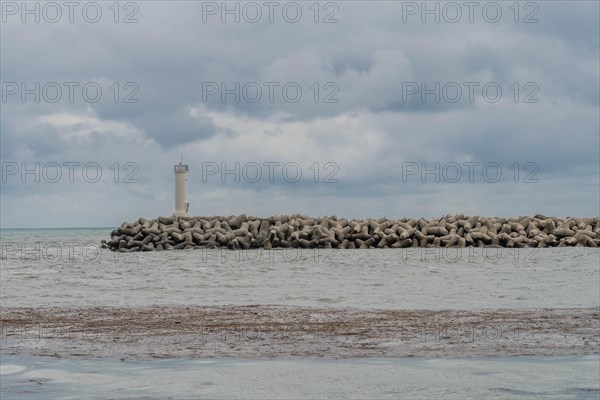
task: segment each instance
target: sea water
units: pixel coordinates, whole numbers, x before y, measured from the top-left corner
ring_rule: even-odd
[[[113,305],[117,306],[166,304],[220,305],[229,304],[261,304],[398,309],[460,309],[558,307],[598,307],[600,303],[600,250],[592,248],[498,249],[472,248],[428,248],[348,250],[302,249],[233,251],[225,249],[201,249],[155,252],[118,253],[99,248],[101,239],[109,239],[111,229],[72,229],[0,230],[1,253],[0,300],[3,307],[73,306]]]
[[[456,309],[562,307],[598,307],[600,303],[600,250],[585,248],[522,249],[421,249],[309,250],[303,249],[238,251],[201,249],[179,251],[116,253],[98,248],[100,240],[109,238],[111,228],[101,229],[18,229],[1,231],[0,303],[2,307],[103,306],[265,304],[328,307],[348,307],[394,309]],[[435,359],[429,358],[327,360],[245,360],[223,359],[197,360],[175,359],[144,361],[62,359],[1,354],[0,397],[36,399],[122,398],[165,399],[217,398],[230,399],[272,398],[485,399],[599,399],[599,356],[555,357],[511,357]]]
[[[3,356],[0,370],[2,386],[0,397],[4,400],[25,398],[30,399],[203,399],[405,399],[409,400],[428,399],[597,399],[600,394],[598,378],[600,363],[597,356],[559,357],[508,357],[465,359],[370,359],[289,361],[285,360],[197,360],[171,359],[147,361],[93,360],[58,360],[40,357],[25,357]]]

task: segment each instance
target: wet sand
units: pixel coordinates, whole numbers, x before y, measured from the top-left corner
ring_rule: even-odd
[[[0,308],[2,354],[16,355],[40,355],[64,358],[120,358],[126,360],[161,358],[249,358],[253,359],[292,358],[441,357],[587,355],[600,354],[600,309],[594,308],[483,309],[479,310],[369,310],[350,308],[318,308],[257,305],[253,306],[216,306],[212,307],[190,306],[106,307],[67,308]]]

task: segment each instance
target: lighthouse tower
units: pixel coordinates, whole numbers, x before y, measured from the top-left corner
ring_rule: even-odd
[[[187,174],[189,170],[188,165],[184,165],[180,164],[174,166],[175,178],[175,209],[174,216],[189,216],[188,211],[189,207],[189,203],[187,200]]]

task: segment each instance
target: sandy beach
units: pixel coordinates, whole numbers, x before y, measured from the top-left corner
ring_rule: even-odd
[[[541,356],[585,355],[600,354],[600,311],[596,308],[555,308],[456,310],[369,310],[350,308],[251,306],[197,306],[97,307],[77,308],[4,308],[0,309],[2,353],[14,355],[44,355],[65,358],[120,358],[125,360],[161,358],[251,358],[255,359],[294,358],[428,357],[464,357],[530,355]]]

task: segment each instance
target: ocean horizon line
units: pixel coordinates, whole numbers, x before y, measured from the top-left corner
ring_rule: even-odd
[[[17,230],[63,230],[67,229],[76,230],[103,229],[111,230],[115,227],[0,227],[0,231]]]

